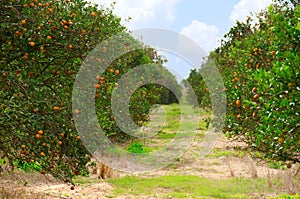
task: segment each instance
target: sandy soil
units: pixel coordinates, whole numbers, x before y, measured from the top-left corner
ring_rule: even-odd
[[[192,144],[191,148],[176,162],[172,166],[150,173],[139,174],[139,176],[148,177],[177,174],[185,175],[189,174],[203,176],[208,178],[220,179],[238,177],[253,177],[274,178],[280,176],[292,175],[296,170],[295,166],[288,170],[283,171],[278,169],[270,169],[266,163],[255,159],[253,159],[246,155],[240,156],[233,149],[237,147],[242,148],[244,143],[235,142],[231,142],[222,136],[219,139],[215,147],[219,151],[227,151],[229,155],[221,156],[215,156],[216,152],[209,155],[207,157],[199,158],[197,153],[194,152],[202,145],[196,141]],[[24,189],[29,193],[34,192],[45,193],[47,198],[51,199],[58,198],[70,198],[74,199],[89,198],[89,199],[96,198],[110,198],[114,197],[111,193],[113,187],[104,180],[100,180],[95,183],[75,186],[75,190],[71,190],[71,185],[60,182],[51,177],[35,173],[34,175],[19,171],[12,174],[4,174],[0,175],[0,188],[3,187],[17,189]],[[127,174],[115,172],[114,176],[122,176]],[[135,198],[132,196],[128,195],[117,198]],[[160,197],[145,196],[141,198],[158,198]],[[97,175],[92,175],[91,178],[97,178]]]

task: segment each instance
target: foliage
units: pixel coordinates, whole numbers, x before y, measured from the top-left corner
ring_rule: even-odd
[[[24,0],[12,1],[0,0],[1,20],[0,28],[1,34],[0,84],[1,88],[0,93],[0,126],[0,152],[11,161],[17,161],[20,167],[26,167],[30,165],[39,165],[39,167],[32,166],[42,173],[50,173],[54,176],[67,181],[76,175],[87,173],[86,165],[90,160],[89,153],[83,145],[72,121],[73,114],[80,114],[81,110],[72,111],[72,90],[76,75],[83,61],[93,48],[100,43],[105,41],[111,36],[128,30],[120,24],[121,19],[115,16],[110,9],[105,9],[81,0],[49,1],[32,1]],[[98,97],[96,101],[97,106],[104,111],[97,112],[100,119],[100,124],[108,136],[117,133],[117,138],[122,139],[122,133],[115,128],[115,123],[111,122],[110,107],[106,106],[110,101],[111,92],[115,88],[118,77],[136,65],[146,63],[154,63],[153,58],[157,57],[156,53],[151,49],[144,48],[120,58],[110,65],[104,76],[104,83],[99,79],[100,87],[97,91]],[[159,88],[150,85],[149,87],[138,90],[134,95],[131,102],[131,116],[137,122],[142,122],[148,119],[146,114],[151,103],[157,103]],[[146,92],[148,97],[144,98],[142,94]],[[157,63],[162,61],[158,58]]]
[[[246,141],[249,145],[261,151],[265,152],[265,158],[284,161],[289,160],[296,162],[300,162],[299,147],[300,142],[299,101],[300,97],[299,70],[300,63],[299,50],[299,39],[300,31],[297,27],[299,22],[300,12],[300,6],[291,6],[287,3],[276,2],[269,6],[268,10],[259,12],[255,18],[248,17],[247,22],[237,22],[235,26],[231,28],[222,41],[220,47],[210,54],[210,59],[214,60],[223,78],[226,89],[227,103],[227,107],[226,126],[224,131],[228,137],[237,137]],[[199,90],[203,89],[203,80],[199,79],[200,83],[197,86]],[[193,71],[189,77],[198,76]]]
[[[202,107],[211,107],[211,103],[209,93],[209,89],[206,84],[201,74],[199,69],[192,69],[190,73],[188,78],[187,79],[188,83],[190,84],[193,91],[197,97],[197,99],[195,99],[192,97],[187,97],[188,102],[194,105],[199,104],[201,108]],[[187,90],[187,96],[192,96],[191,93],[192,92],[191,90]],[[197,100],[198,100],[198,102],[194,101]]]

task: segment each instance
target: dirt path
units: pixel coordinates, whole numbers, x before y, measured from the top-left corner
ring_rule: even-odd
[[[223,136],[219,137],[213,150],[204,157],[200,157],[200,153],[202,148],[202,143],[206,130],[197,130],[195,138],[186,152],[183,156],[178,158],[176,162],[158,171],[138,174],[138,176],[147,178],[151,177],[167,175],[194,175],[201,176],[212,179],[224,179],[245,177],[246,178],[266,178],[271,185],[273,179],[280,177],[285,181],[287,190],[293,186],[289,181],[291,177],[296,170],[296,167],[283,171],[279,169],[272,169],[264,162],[252,158],[242,149],[246,147],[244,143],[230,141]],[[38,173],[33,174],[22,172],[18,172],[8,175],[0,175],[0,190],[2,186],[8,189],[22,190],[22,193],[38,193],[45,194],[46,198],[52,199],[57,198],[68,198],[77,199],[86,198],[90,199],[95,198],[135,198],[129,195],[120,197],[113,197],[113,187],[104,180],[98,179],[98,175],[93,175],[89,178],[82,179],[82,183],[77,184],[74,190],[71,190],[71,185],[59,182],[52,178]],[[151,142],[148,143],[150,147],[154,143],[157,145],[163,145],[167,140],[154,137]],[[114,172],[114,176],[118,177],[128,175],[127,173],[122,173]],[[139,198],[160,198],[151,196],[139,196]],[[157,119],[158,123],[164,120]]]
[[[234,148],[243,146],[243,144],[236,142],[231,142],[224,137],[220,137],[213,152],[206,157],[202,158],[198,158],[195,152],[200,146],[196,139],[191,147],[184,156],[179,159],[179,161],[170,166],[155,172],[140,174],[139,177],[151,177],[163,175],[199,175],[207,178],[220,179],[238,177],[255,177],[270,178],[270,180],[279,176],[285,176],[292,173],[294,168],[284,171],[277,169],[270,169],[266,163],[250,158],[246,155],[241,155]],[[15,174],[11,177],[6,179],[5,175],[0,175],[0,187],[12,188],[25,190],[29,194],[32,192],[45,193],[47,198],[51,199],[58,198],[70,198],[74,199],[89,198],[87,199],[98,198],[135,198],[129,195],[120,197],[114,197],[112,193],[113,187],[104,180],[99,179],[94,175],[86,182],[77,186],[72,191],[70,185],[59,182],[52,178],[46,178],[45,176],[38,174],[30,174],[22,172],[19,174]],[[120,173],[118,174],[122,176],[128,174]],[[146,196],[140,198],[150,198]]]

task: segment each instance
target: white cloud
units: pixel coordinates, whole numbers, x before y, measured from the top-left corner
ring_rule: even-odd
[[[265,8],[272,3],[272,0],[242,0],[235,5],[234,4],[234,9],[231,14],[229,18],[229,19],[233,25],[236,21],[237,20],[241,21],[245,21],[248,15],[249,17],[251,11],[252,12],[257,12]]]
[[[191,24],[183,28],[180,33],[184,34],[185,35],[199,44],[204,50],[209,51],[213,50],[214,48],[218,46],[218,40],[220,36],[219,35],[219,30],[216,26],[212,25],[208,25],[199,21],[195,20],[193,20]]]
[[[140,28],[145,27],[165,27],[171,25],[176,20],[175,13],[175,8],[176,4],[182,0],[129,0],[131,1],[125,0],[89,0],[92,2],[97,3],[100,5],[104,5],[105,7],[109,7],[111,3],[115,1],[116,3],[114,10],[114,13],[122,18],[124,24],[130,29]],[[128,22],[124,21],[124,20],[129,17],[133,18]]]

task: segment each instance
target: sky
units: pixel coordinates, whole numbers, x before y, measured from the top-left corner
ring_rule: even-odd
[[[237,20],[244,22],[251,12],[256,12],[267,7],[273,0],[228,0],[224,1],[218,0],[148,0],[90,0],[93,2],[106,7],[110,7],[111,2],[117,2],[114,6],[114,13],[122,18],[122,23],[130,30],[145,28],[159,28],[171,30],[185,35],[194,41],[204,49],[207,53],[215,48],[219,46],[220,39],[227,33]],[[180,75],[179,79],[186,78],[192,68],[200,66],[193,66],[179,57],[169,53],[161,52],[169,60],[166,66]],[[126,21],[127,17],[131,17],[130,22]]]

